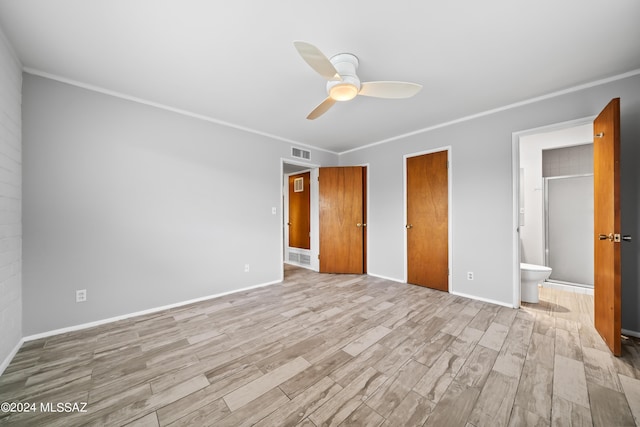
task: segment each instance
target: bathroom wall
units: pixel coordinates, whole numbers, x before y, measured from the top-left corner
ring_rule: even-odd
[[[544,149],[542,153],[542,173],[543,177],[554,177],[575,175],[588,174],[593,173],[593,144],[589,144],[580,145],[560,148]]]
[[[591,142],[592,138],[592,123],[555,131],[524,136],[520,138],[520,165],[524,178],[521,184],[524,215],[524,224],[520,228],[521,250],[521,262],[544,265],[544,202],[543,179],[543,150],[579,145]],[[561,166],[551,164],[546,166],[550,173]]]

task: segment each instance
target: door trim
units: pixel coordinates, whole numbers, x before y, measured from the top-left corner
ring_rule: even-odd
[[[513,286],[512,291],[512,305],[515,309],[520,307],[520,242],[519,233],[520,203],[519,198],[520,188],[520,138],[525,136],[555,131],[588,124],[592,123],[596,116],[594,115],[573,120],[512,132],[512,239],[512,282]]]
[[[452,190],[453,186],[452,181],[452,171],[453,167],[452,154],[452,146],[443,146],[436,148],[407,154],[403,155],[403,209],[404,209],[402,226],[404,230],[403,235],[404,276],[403,283],[408,283],[408,263],[407,240],[407,231],[404,227],[407,222],[407,159],[413,157],[445,151],[447,152],[448,167],[447,171],[448,191],[448,268],[449,272],[448,277],[448,293],[455,294],[452,284],[452,251],[452,244],[453,226],[452,215],[453,209]]]

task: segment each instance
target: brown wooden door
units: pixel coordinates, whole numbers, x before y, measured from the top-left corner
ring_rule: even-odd
[[[365,221],[364,202],[364,176],[362,167],[328,167],[319,169],[319,245],[320,257],[319,268],[321,273],[349,273],[360,274],[364,273],[364,261],[365,257],[364,248]]]
[[[621,352],[621,318],[620,297],[621,275],[620,240],[620,138],[619,134],[620,124],[620,114],[619,97],[610,102],[594,121],[594,142],[593,147],[594,165],[594,320],[596,328],[615,356],[619,356]]]
[[[407,282],[414,284],[424,286],[444,291],[448,291],[448,157],[447,151],[433,153],[407,158],[406,164],[407,176],[407,222],[406,226],[407,238]]]
[[[310,249],[310,172],[299,174],[289,176],[289,219],[288,223],[289,231],[289,247],[305,249]]]

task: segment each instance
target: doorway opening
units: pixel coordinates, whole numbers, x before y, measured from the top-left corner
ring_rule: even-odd
[[[513,133],[512,141],[514,189],[513,282],[513,307],[520,307],[520,262],[547,266],[552,268],[552,275],[543,285],[576,292],[593,294],[593,159],[592,155],[593,117]]]
[[[318,271],[318,255],[319,251],[318,236],[318,224],[317,187],[318,165],[287,159],[281,159],[281,223],[282,227],[281,252],[281,262],[284,271],[285,264],[293,265]],[[295,195],[293,200],[289,197],[291,190]],[[293,201],[293,211],[289,208]],[[305,237],[303,233],[309,233]]]
[[[593,143],[589,142],[585,144],[561,148],[545,149],[542,153],[543,179],[544,233],[544,264],[553,270],[547,281],[551,284],[566,285],[593,291],[594,280],[594,244],[593,240],[594,222]]]
[[[355,166],[327,167],[281,158],[281,223],[282,227],[281,244],[281,262],[283,266],[283,278],[285,264],[307,268],[317,272],[336,273],[366,274],[368,247],[367,233],[368,191],[368,165]],[[289,182],[292,177],[292,192],[295,192],[295,179],[306,178],[308,182],[309,199],[309,239],[302,244],[291,241],[290,230],[292,225],[289,198],[290,187]],[[325,194],[321,198],[319,177],[322,173],[328,178],[334,171],[340,178],[336,180],[326,178],[323,186]],[[352,262],[346,268],[339,263],[327,264],[329,260],[338,261],[351,260],[360,259],[357,269]],[[338,216],[340,225],[348,228],[331,227],[331,215],[325,215],[333,211]],[[346,178],[347,171],[350,176],[356,172],[359,178],[355,181]],[[322,250],[325,254],[323,266],[320,261]],[[357,212],[351,210],[356,209],[355,200],[359,203]],[[358,238],[348,238],[355,234]],[[321,236],[325,241],[322,247]]]
[[[621,355],[621,242],[630,240],[632,236],[622,236],[620,228],[620,98],[612,98],[595,118],[584,119],[532,131],[514,133],[512,138],[513,150],[513,224],[514,228],[513,239],[514,307],[520,307],[520,234],[521,228],[520,197],[520,148],[520,142],[523,136],[542,132],[568,128],[592,123],[594,200],[593,205],[594,217],[593,250],[594,266],[594,326],[613,354],[617,356]]]

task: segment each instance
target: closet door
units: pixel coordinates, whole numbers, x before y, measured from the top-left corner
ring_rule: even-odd
[[[407,249],[407,279],[408,283],[424,286],[448,292],[448,151],[441,151],[433,153],[410,157],[406,159],[407,182],[406,194],[407,200],[407,221],[406,225]]]

